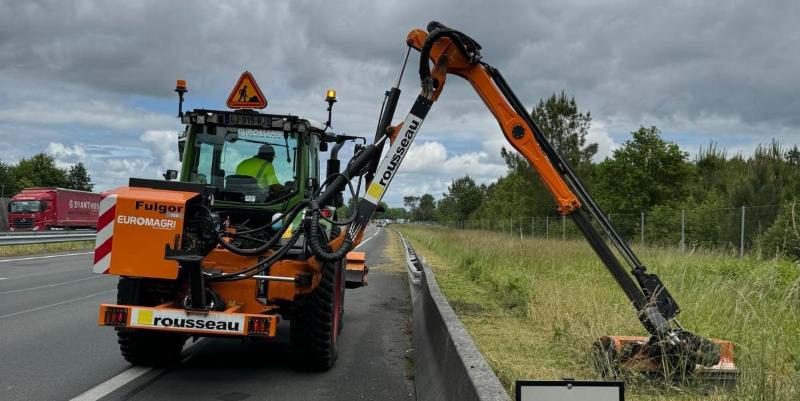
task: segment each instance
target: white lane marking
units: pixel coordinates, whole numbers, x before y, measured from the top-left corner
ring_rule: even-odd
[[[75,283],[90,280],[100,278],[111,277],[109,276],[93,276],[90,277],[72,280],[64,282],[57,283],[39,286],[21,289],[13,290],[2,292],[0,292],[0,295],[12,294],[22,292],[46,288],[50,288],[59,286],[67,284]]]
[[[106,396],[116,390],[147,373],[156,370],[156,368],[148,367],[133,366],[114,377],[102,383],[71,399],[71,401],[96,401]],[[205,340],[203,339],[191,344],[185,348],[183,352],[187,352]],[[192,353],[183,358],[181,362],[184,363],[197,354]],[[158,371],[164,371],[167,369],[159,368]]]
[[[357,246],[353,249],[355,250],[357,249],[366,243],[370,240],[377,236],[380,231],[381,230],[378,230],[371,236],[365,240],[363,241]]]
[[[4,280],[7,278],[0,277],[0,280]]]
[[[112,293],[117,291],[116,289],[112,289],[96,293],[82,297],[78,298],[71,299],[56,303],[38,307],[16,312],[4,315],[0,315],[0,319],[11,317],[27,313],[33,312],[58,306],[87,299],[101,295]]]
[[[153,370],[155,368],[149,367],[133,366],[114,377],[87,391],[70,400],[73,401],[93,401],[98,400],[119,388],[132,381]],[[159,370],[164,370],[163,368]]]
[[[0,260],[0,263],[31,260],[42,259],[61,257],[92,254],[95,252],[91,252],[73,253],[66,254],[50,255],[42,256],[28,257],[12,259],[8,259]]]

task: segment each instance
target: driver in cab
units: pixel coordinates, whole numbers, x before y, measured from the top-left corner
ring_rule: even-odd
[[[258,186],[263,189],[269,189],[270,193],[277,194],[284,193],[287,189],[280,184],[273,165],[273,161],[275,157],[275,152],[272,146],[265,144],[259,147],[258,154],[239,163],[236,169],[236,174],[250,176],[255,178]]]

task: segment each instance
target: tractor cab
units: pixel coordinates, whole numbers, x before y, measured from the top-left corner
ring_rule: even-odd
[[[339,173],[338,151],[345,142],[363,138],[335,134],[329,131],[332,105],[336,102],[335,90],[327,90],[325,99],[328,103],[328,120],[325,124],[291,115],[261,113],[253,109],[266,107],[266,99],[251,74],[245,71],[227,101],[230,111],[200,109],[182,112],[183,94],[187,91],[185,81],[179,80],[176,89],[179,95],[179,116],[185,127],[178,140],[178,147],[181,164],[181,172],[169,171],[164,175],[167,180],[176,179],[182,182],[214,187],[215,200],[213,208],[225,216],[228,224],[252,227],[262,226],[272,221],[276,213],[285,213],[303,200],[311,197],[325,181],[320,175],[320,152],[328,151],[328,143],[335,143],[328,160],[328,175]],[[340,196],[328,205],[330,214],[343,203]]]
[[[179,181],[206,185],[216,188],[215,208],[239,209],[245,214],[265,216],[264,211],[284,212],[318,189],[320,184],[319,159],[320,144],[325,135],[322,124],[289,115],[278,115],[264,114],[251,111],[221,111],[200,109],[186,112],[181,118],[186,127],[179,139],[179,152],[182,163]],[[257,213],[245,213],[249,210]]]

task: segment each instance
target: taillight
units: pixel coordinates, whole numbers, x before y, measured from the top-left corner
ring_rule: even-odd
[[[104,322],[103,324],[107,326],[125,327],[127,323],[128,312],[128,308],[118,307],[107,307],[105,311]]]
[[[326,218],[330,218],[332,216],[332,212],[328,209],[322,209],[321,214],[322,216]]]
[[[248,317],[248,335],[261,336],[269,336],[271,327],[271,318],[265,317]]]

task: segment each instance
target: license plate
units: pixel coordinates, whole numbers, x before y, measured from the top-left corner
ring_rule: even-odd
[[[239,125],[262,126],[268,126],[271,122],[271,118],[266,116],[248,115],[242,115],[230,114],[226,116],[226,125]]]

